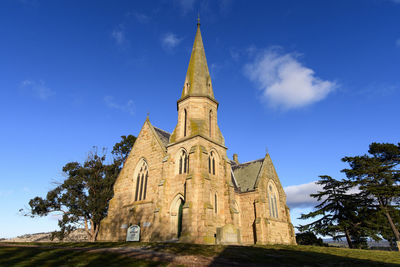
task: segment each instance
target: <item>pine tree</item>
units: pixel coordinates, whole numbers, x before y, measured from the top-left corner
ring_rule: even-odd
[[[302,214],[300,219],[304,219],[317,218],[317,220],[308,224],[299,226],[298,229],[303,232],[310,231],[325,236],[331,236],[335,240],[345,237],[349,247],[350,248],[365,246],[368,229],[364,223],[366,214],[364,202],[369,200],[360,198],[358,194],[350,194],[349,191],[354,186],[345,181],[340,181],[325,175],[316,183],[323,186],[323,190],[309,196],[316,198],[321,203],[315,206],[315,210],[307,214]]]
[[[399,227],[398,229],[399,222],[392,218],[398,218],[400,191],[400,142],[398,145],[387,143],[372,143],[369,147],[369,155],[350,157],[345,157],[341,160],[350,164],[350,168],[342,170],[346,175],[349,180],[353,182],[353,185],[357,186],[365,198],[372,199],[369,203],[368,207],[383,215],[386,219],[388,226],[389,226],[396,241],[400,242]]]

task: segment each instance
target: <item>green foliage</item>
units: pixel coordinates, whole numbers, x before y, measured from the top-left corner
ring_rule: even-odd
[[[358,186],[362,196],[371,200],[367,207],[374,212],[376,218],[382,216],[386,217],[386,223],[391,229],[392,233],[397,241],[400,241],[399,226],[399,220],[395,221],[394,218],[398,218],[399,207],[400,189],[400,142],[398,145],[386,143],[372,143],[369,147],[369,155],[350,157],[345,157],[341,160],[350,164],[350,168],[342,170],[346,175],[349,181]],[[376,220],[375,226],[382,229],[380,220]],[[387,231],[382,230],[381,235],[388,235]]]
[[[366,245],[366,240],[367,232],[370,232],[365,224],[365,220],[366,212],[364,202],[369,200],[361,198],[358,194],[348,194],[349,190],[354,186],[345,181],[339,181],[329,176],[320,176],[320,180],[316,183],[323,186],[323,191],[310,195],[318,200],[321,203],[315,206],[315,210],[307,214],[302,214],[300,219],[318,218],[317,220],[309,224],[298,226],[299,231],[309,231],[326,236],[330,236],[337,240],[345,237],[350,248],[360,247]]]
[[[308,232],[296,233],[296,241],[298,245],[309,245],[320,246],[324,246],[323,240],[321,238],[317,238],[317,237],[313,232],[307,231]]]
[[[398,145],[386,143],[372,143],[369,147],[369,155],[345,157],[341,160],[347,162],[351,168],[342,170],[346,175],[347,179],[339,181],[327,176],[321,176],[317,183],[323,186],[323,191],[309,195],[315,198],[321,203],[316,206],[314,211],[301,215],[300,219],[318,218],[314,222],[298,227],[301,231],[312,231],[317,234],[332,236],[335,240],[345,236],[350,248],[362,248],[367,247],[367,237],[379,240],[383,237],[389,241],[394,246],[396,240],[400,241],[399,229],[400,225],[400,213],[399,209],[400,195],[400,142]]]
[[[391,227],[389,223],[388,222],[387,218],[382,212],[374,210],[374,212],[372,216],[370,216],[369,224],[382,238],[388,241],[390,245],[392,250],[397,250],[398,248],[397,249],[396,239],[394,235]],[[393,221],[398,229],[400,228],[400,210],[398,209],[391,209],[390,213],[392,217]]]
[[[60,230],[53,233],[52,238],[56,237],[62,240],[65,236],[78,227],[84,227],[91,241],[96,240],[101,220],[107,216],[109,200],[113,197],[113,186],[121,169],[121,164],[126,158],[132,145],[136,138],[132,136],[122,136],[122,141],[115,145],[112,153],[116,156],[111,164],[106,163],[105,149],[100,155],[95,147],[83,164],[76,162],[70,162],[65,165],[62,170],[66,177],[64,181],[48,192],[46,198],[36,197],[29,201],[30,210],[29,215],[33,217],[38,216],[46,216],[50,214],[55,214],[60,217],[58,223]]]
[[[115,161],[120,161],[122,165],[122,163],[124,163],[130,152],[137,138],[136,137],[132,135],[127,135],[129,136],[121,136],[121,141],[115,144],[111,153],[116,157]]]

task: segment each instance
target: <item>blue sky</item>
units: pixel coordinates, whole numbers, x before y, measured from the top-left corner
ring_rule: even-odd
[[[0,222],[0,237],[12,237],[20,234],[53,230],[58,226],[56,218],[31,219],[18,215],[18,209],[25,207],[32,196],[44,196],[54,182],[62,179],[61,167],[69,161],[83,161],[92,146],[111,148],[121,135],[138,134],[148,111],[153,125],[171,132],[177,123],[176,100],[180,97],[195,33],[197,12],[200,12],[202,34],[216,98],[220,103],[218,117],[221,130],[225,137],[229,157],[238,152],[240,162],[262,158],[268,149],[282,183],[286,190],[294,224],[298,226],[300,213],[308,211],[313,203],[306,195],[318,189],[313,183],[322,173],[341,179],[340,170],[347,166],[339,161],[344,155],[364,154],[371,142],[399,142],[400,56],[400,0],[274,1],[197,0],[153,1],[79,1],[5,0],[0,2],[0,148],[0,209],[2,214]]]

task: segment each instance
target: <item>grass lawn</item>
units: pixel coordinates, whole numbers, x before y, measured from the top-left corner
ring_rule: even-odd
[[[145,266],[155,264],[161,264],[156,262],[136,261],[132,258],[123,258],[116,253],[111,256],[107,253],[91,253],[87,256],[87,252],[79,251],[72,251],[67,249],[72,247],[91,248],[114,248],[118,247],[127,248],[142,248],[145,252],[149,250],[177,255],[199,255],[210,258],[211,264],[219,264],[230,265],[229,263],[240,265],[253,264],[260,265],[283,266],[394,266],[400,266],[400,253],[387,251],[364,250],[329,247],[272,245],[268,246],[240,246],[202,245],[175,243],[143,243],[109,242],[83,243],[25,243],[23,244],[39,245],[43,248],[6,248],[0,247],[0,265],[32,266],[34,264],[45,266],[46,263],[57,266],[64,261],[67,265],[82,266],[96,266],[99,262],[103,266],[132,265]],[[45,247],[48,246],[66,248],[64,249],[50,249]]]
[[[36,248],[28,247],[0,247],[0,266],[78,266],[165,266],[168,264],[164,263],[154,262],[136,259],[122,256],[115,253],[93,253],[77,250],[59,249],[55,249],[35,247]]]

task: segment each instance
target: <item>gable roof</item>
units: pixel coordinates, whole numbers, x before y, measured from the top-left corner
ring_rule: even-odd
[[[169,139],[171,134],[161,129],[154,126],[153,127],[156,133],[165,147],[166,146],[169,144]]]
[[[240,192],[244,192],[253,191],[255,188],[256,182],[261,169],[263,164],[264,159],[260,159],[256,160],[240,164],[236,164],[236,163],[231,161],[232,166],[232,170],[234,177],[236,180],[238,188],[237,188]]]

